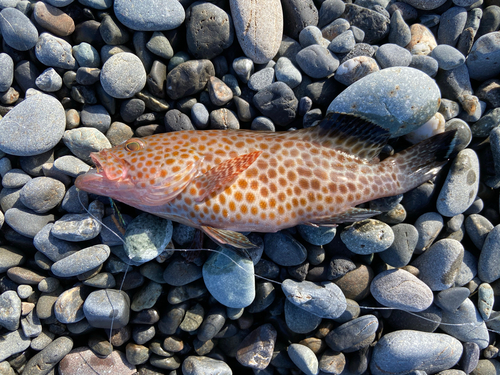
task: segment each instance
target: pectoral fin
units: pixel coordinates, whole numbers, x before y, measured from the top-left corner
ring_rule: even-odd
[[[194,184],[199,190],[199,196],[195,198],[195,202],[201,202],[207,198],[212,192],[223,190],[232,184],[238,176],[250,166],[260,155],[263,151],[254,151],[247,154],[241,155],[223,162],[219,164],[202,175],[194,179]]]
[[[215,228],[207,226],[201,226],[201,229],[209,236],[217,242],[224,245],[224,244],[243,249],[249,249],[257,246],[249,241],[247,237],[240,233],[233,231]]]
[[[354,222],[367,219],[372,217],[381,213],[380,211],[368,209],[354,207],[344,212],[333,216],[319,218],[311,221],[308,225],[326,226],[333,227],[341,223],[350,222]]]

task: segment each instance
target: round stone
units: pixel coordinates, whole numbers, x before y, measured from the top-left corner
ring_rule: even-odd
[[[127,294],[113,289],[105,289],[92,292],[86,299],[83,308],[85,317],[91,326],[97,328],[114,329],[118,329],[126,326],[129,322],[130,304],[130,300]]]
[[[105,92],[113,98],[122,99],[132,98],[137,93],[143,89],[146,83],[146,72],[140,59],[134,54],[126,52],[122,52],[112,56],[103,64],[100,76],[100,82]]]
[[[76,129],[68,130],[64,132],[63,139],[64,144],[68,147],[73,154],[88,163],[92,163],[92,159],[90,157],[90,152],[97,152],[112,147],[111,144],[104,134],[97,129],[85,127],[81,127]]]
[[[439,88],[433,79],[421,71],[407,67],[391,67],[368,75],[351,85],[335,98],[328,107],[328,112],[340,112],[358,114],[389,131],[392,137],[400,136],[411,132],[419,127],[433,116],[439,108],[441,93]],[[408,99],[413,105],[408,106]]]
[[[391,67],[395,67],[399,66],[406,67],[410,65],[412,58],[411,53],[406,49],[396,44],[386,43],[379,47],[375,53],[375,57],[377,61],[382,69]]]
[[[339,61],[337,57],[331,53],[324,47],[318,44],[314,44],[303,49],[296,55],[296,60],[301,69],[309,76],[313,78],[324,78],[332,74],[339,66]]]
[[[41,154],[50,150],[60,141],[63,136],[66,124],[66,121],[64,109],[59,100],[51,96],[43,94],[37,94],[29,97],[17,105],[4,116],[0,121],[0,150],[8,154],[19,156],[29,156]],[[52,108],[48,112],[47,108]]]
[[[65,192],[65,187],[63,183],[55,179],[48,177],[37,177],[27,182],[20,191],[20,199],[23,204],[37,213],[46,213],[58,205],[63,199]]]
[[[199,60],[191,60],[181,63],[170,70],[167,76],[166,88],[168,97],[175,100],[198,93],[204,89],[210,77],[215,75],[215,69],[213,64],[210,60],[204,59]]]
[[[184,21],[185,17],[185,12],[181,3],[176,0],[146,0],[142,1],[130,0],[116,0],[114,3],[114,12],[120,22],[127,27],[133,30],[142,31],[162,31],[174,29],[181,25]]]
[[[459,51],[455,48],[446,44],[440,44],[432,50],[430,56],[434,58],[438,63],[439,68],[445,70],[450,70],[455,68],[465,63],[465,56]]]
[[[307,257],[307,251],[305,247],[291,236],[282,232],[275,233],[269,233],[264,236],[264,250],[267,256],[276,263],[282,266],[295,266],[303,263]]]
[[[384,251],[390,247],[394,241],[394,234],[390,226],[378,220],[372,219],[369,219],[357,222],[345,228],[341,234],[341,240],[347,247],[351,251],[357,254],[366,255]]]

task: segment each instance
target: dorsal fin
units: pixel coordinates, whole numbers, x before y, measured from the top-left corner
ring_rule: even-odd
[[[340,113],[328,113],[322,121],[316,126],[304,129],[298,130],[302,135],[309,137],[311,141],[319,143],[325,147],[336,149],[368,161],[372,160],[378,156],[381,150],[388,142],[390,133],[385,129],[358,116],[350,114]]]

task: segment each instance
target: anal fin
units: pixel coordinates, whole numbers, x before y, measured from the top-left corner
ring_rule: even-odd
[[[341,223],[354,222],[367,219],[382,213],[379,211],[354,207],[342,213],[332,216],[328,217],[324,217],[313,220],[309,225],[311,224],[319,226],[328,226],[333,227]]]
[[[224,245],[229,245],[237,248],[244,249],[248,249],[256,247],[247,237],[240,233],[233,231],[215,228],[208,226],[201,226],[201,229],[209,236],[217,242]]]
[[[244,171],[261,155],[262,151],[254,151],[249,153],[232,158],[219,164],[202,175],[194,179],[194,183],[199,189],[199,196],[195,198],[195,202],[201,202],[207,198],[212,192],[222,190],[231,185],[238,176]]]

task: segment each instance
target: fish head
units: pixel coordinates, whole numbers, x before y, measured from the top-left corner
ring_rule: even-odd
[[[178,151],[172,151],[168,144],[161,143],[159,137],[152,136],[143,138],[132,138],[117,146],[97,152],[91,153],[90,156],[96,167],[85,174],[77,177],[75,184],[79,189],[95,194],[109,197],[136,207],[144,205],[155,206],[166,203],[178,194],[191,180],[196,172],[200,160],[197,156],[193,158],[176,158],[171,155],[177,155]]]

